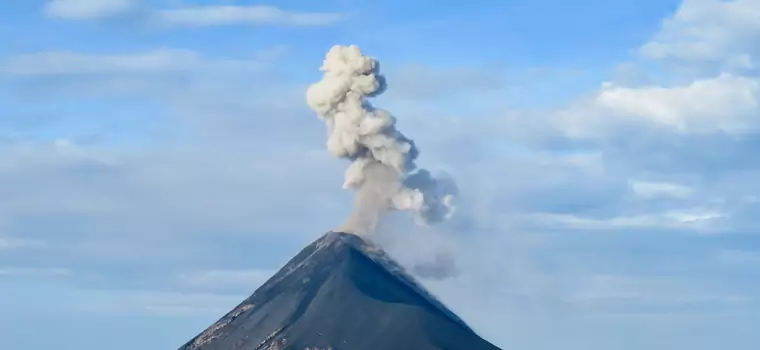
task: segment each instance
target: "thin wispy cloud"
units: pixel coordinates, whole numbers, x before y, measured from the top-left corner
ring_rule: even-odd
[[[270,5],[190,5],[162,8],[141,4],[134,0],[51,0],[45,5],[44,12],[48,17],[64,20],[104,20],[126,15],[135,15],[143,20],[166,26],[204,27],[237,25],[244,26],[299,26],[308,27],[333,25],[343,21],[348,18],[347,14],[336,12],[312,12],[289,10]]]
[[[287,11],[273,6],[229,6],[197,6],[174,9],[163,10],[156,12],[156,17],[159,22],[169,25],[180,26],[193,26],[197,27],[227,25],[252,25],[256,26],[267,25],[302,26],[323,26],[335,24],[345,19],[347,15],[339,13],[316,13]]]
[[[608,231],[632,229],[639,230],[689,230],[694,232],[707,233],[726,230],[721,228],[718,220],[724,217],[724,213],[698,208],[682,210],[674,210],[664,213],[631,215],[600,219],[591,218],[567,214],[530,214],[521,219],[538,227],[558,229],[574,229]]]
[[[694,194],[694,190],[690,187],[677,184],[658,182],[636,181],[630,181],[631,190],[633,191],[636,196],[649,199],[662,198],[687,198]]]
[[[50,17],[67,20],[85,20],[102,19],[125,14],[137,9],[138,4],[136,0],[49,0],[44,9],[45,14]]]
[[[161,48],[142,52],[107,54],[99,54],[63,51],[52,51],[15,56],[2,62],[0,73],[19,76],[53,76],[152,73],[180,72],[201,69],[229,69],[237,71],[260,69],[261,64],[253,60],[238,60],[228,59],[216,60],[210,59],[195,51],[184,49]]]

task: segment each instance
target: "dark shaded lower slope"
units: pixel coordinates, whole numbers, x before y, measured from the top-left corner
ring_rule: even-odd
[[[184,345],[180,350],[253,350],[276,349],[387,350],[499,350],[478,336],[462,321],[419,286],[391,259],[382,250],[354,235],[330,232],[305,248],[250,297],[208,329]]]

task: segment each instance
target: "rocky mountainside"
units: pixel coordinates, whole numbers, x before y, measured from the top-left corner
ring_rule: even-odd
[[[353,234],[329,232],[305,248],[248,298],[200,334],[183,345],[179,350],[318,350],[500,350],[476,334],[459,318],[425,290],[379,247]]]

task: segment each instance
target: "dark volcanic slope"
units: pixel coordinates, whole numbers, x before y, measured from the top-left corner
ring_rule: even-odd
[[[421,287],[379,248],[352,234],[330,232],[305,248],[251,296],[214,324],[180,348],[180,350],[260,350],[289,349],[374,350],[500,350],[479,337],[462,321]]]

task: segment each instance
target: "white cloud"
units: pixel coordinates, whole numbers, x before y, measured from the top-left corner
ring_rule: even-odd
[[[686,84],[672,86],[652,85],[640,87],[627,87],[605,82],[599,90],[579,98],[564,108],[546,111],[542,114],[532,113],[515,113],[519,118],[509,116],[505,120],[510,120],[510,127],[524,129],[528,127],[538,135],[554,130],[571,139],[609,139],[613,137],[629,136],[631,131],[650,130],[654,132],[672,132],[674,137],[685,135],[715,135],[719,134],[744,135],[757,131],[760,126],[760,80],[753,77],[739,76],[726,73],[711,78],[698,79]],[[537,118],[544,123],[538,123],[530,118]]]
[[[760,82],[752,78],[723,74],[714,78],[697,80],[688,85],[672,87],[654,87],[632,88],[605,85],[594,101],[605,112],[626,117],[642,118],[681,132],[708,132],[721,131],[735,133],[755,130],[758,125],[757,115],[760,110]]]
[[[661,29],[639,50],[643,57],[677,65],[662,65],[663,70],[652,73],[647,85],[632,87],[604,82],[602,88],[554,114],[565,135],[573,137],[597,137],[612,134],[625,136],[625,130],[633,127],[662,128],[684,134],[720,134],[744,135],[757,131],[760,124],[760,80],[750,71],[757,69],[760,56],[760,0],[685,0],[672,16],[663,21]]]
[[[714,210],[699,208],[679,210],[672,209],[662,213],[650,213],[631,215],[621,215],[609,218],[591,218],[573,214],[535,213],[518,216],[518,220],[545,228],[573,229],[588,230],[613,231],[627,229],[682,229],[700,233],[710,233],[722,231],[727,229],[720,220],[727,216],[723,213]]]
[[[50,0],[45,7],[45,12],[48,16],[53,17],[70,20],[77,20],[98,19],[116,16],[133,11],[136,7],[136,2],[133,0]]]
[[[181,49],[161,48],[144,52],[117,54],[91,54],[62,51],[45,52],[15,56],[5,60],[0,67],[0,73],[23,76],[96,75],[100,74],[180,72],[198,69],[226,69],[240,71],[261,69],[261,64],[255,61],[235,60],[214,60],[206,58],[194,51]]]
[[[45,14],[50,17],[68,20],[86,20],[103,19],[137,12],[160,24],[175,26],[209,26],[232,25],[281,26],[327,26],[340,22],[347,18],[347,14],[332,12],[309,12],[287,11],[274,6],[264,5],[250,5],[246,6],[226,5],[195,5],[161,9],[154,9],[140,8],[136,0],[50,0],[45,7]]]
[[[694,193],[693,189],[689,187],[676,184],[657,182],[635,181],[630,181],[629,184],[634,194],[640,197],[648,199],[655,198],[686,198],[690,196]]]
[[[652,39],[640,48],[640,52],[643,56],[654,59],[673,59],[687,63],[707,63],[716,64],[726,69],[758,69],[757,55],[760,51],[760,1],[754,0],[685,0],[673,16],[664,20],[661,29]]]
[[[323,26],[333,24],[344,19],[345,15],[337,13],[322,13],[290,12],[271,6],[256,5],[246,6],[239,6],[226,5],[222,6],[199,6],[162,10],[157,13],[158,20],[164,23],[172,25],[197,26],[238,25],[280,25],[303,26]]]

